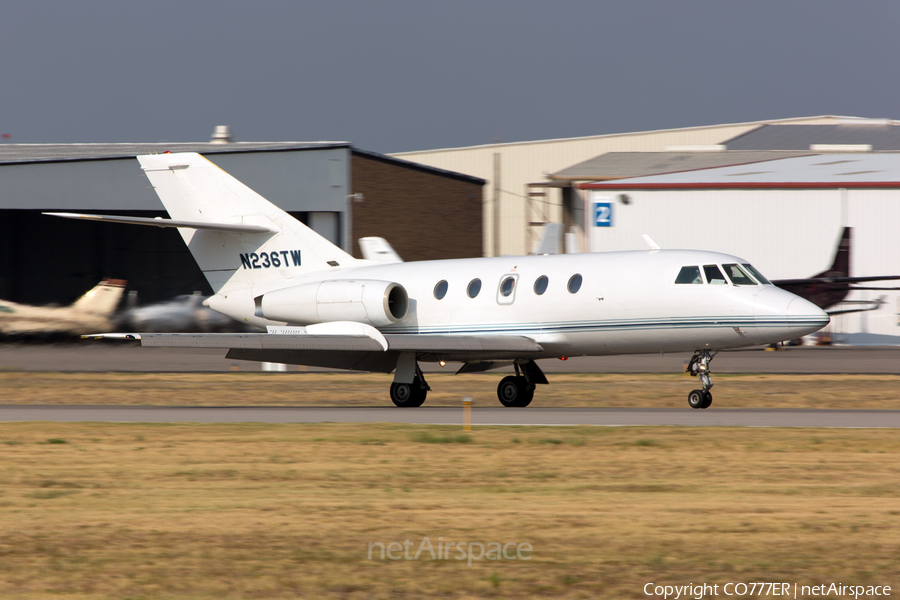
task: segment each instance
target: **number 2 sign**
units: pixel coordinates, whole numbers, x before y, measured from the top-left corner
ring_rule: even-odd
[[[594,226],[599,227],[611,227],[613,224],[612,216],[613,204],[611,201],[596,201],[594,204]]]

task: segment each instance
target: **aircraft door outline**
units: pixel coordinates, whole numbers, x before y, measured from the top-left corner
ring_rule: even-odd
[[[508,273],[501,276],[498,286],[496,298],[499,305],[509,305],[514,304],[519,275],[516,273]]]

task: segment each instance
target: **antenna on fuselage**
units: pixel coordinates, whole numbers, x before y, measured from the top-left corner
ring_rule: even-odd
[[[657,251],[661,249],[659,245],[658,245],[652,240],[648,234],[641,234],[645,242],[649,246],[650,250]]]

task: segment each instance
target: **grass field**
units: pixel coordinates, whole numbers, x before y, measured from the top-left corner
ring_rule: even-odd
[[[122,373],[42,373],[0,372],[3,404],[75,404],[356,406],[391,405],[388,393],[392,376],[375,374],[317,373],[134,374]],[[900,408],[900,377],[892,375],[741,375],[719,374],[714,377],[714,408],[762,407],[892,409]],[[550,385],[538,386],[532,406],[661,407],[685,407],[688,391],[700,386],[697,379],[674,374],[553,374]],[[498,374],[460,375],[438,373],[427,376],[432,389],[426,401],[427,406],[459,406],[464,396],[472,396],[477,406],[499,406],[495,388],[501,378]]]
[[[0,599],[420,598],[644,598],[643,585],[772,581],[813,585],[832,582],[900,586],[900,436],[889,430],[826,430],[690,428],[477,428],[469,435],[450,427],[390,425],[183,425],[0,423]],[[531,544],[530,560],[482,560],[434,559],[426,551],[416,560],[368,558],[369,543],[410,543],[413,554],[427,535],[436,549],[439,542]]]
[[[900,437],[892,430],[542,427],[478,428],[468,434],[455,427],[374,424],[238,425],[0,423],[0,597],[4,600],[68,599],[407,598],[646,598],[642,586],[765,581],[812,584],[900,585]],[[289,405],[386,405],[389,375],[292,373],[174,374],[69,374],[0,372],[4,404]],[[714,407],[897,408],[900,382],[895,376],[717,375]],[[682,406],[697,380],[670,375],[557,375],[538,391],[534,406]],[[463,395],[475,396],[476,405],[496,406],[496,376],[434,374],[428,405],[458,405]],[[492,542],[525,546],[528,560],[477,556],[480,544],[488,550]],[[447,541],[454,544],[446,559],[432,558],[424,539],[436,550]],[[393,543],[395,561],[379,550]],[[405,560],[405,541],[411,557],[423,546],[419,559]]]

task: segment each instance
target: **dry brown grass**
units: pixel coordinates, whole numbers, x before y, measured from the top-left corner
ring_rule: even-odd
[[[0,376],[4,404],[82,404],[359,406],[390,405],[388,392],[392,376],[375,374],[286,373],[162,374],[3,372]],[[737,375],[721,374],[714,377],[715,407],[849,408],[900,409],[900,377],[892,375]],[[699,386],[697,379],[669,374],[552,374],[548,386],[538,386],[533,406],[608,407],[685,407],[687,392]],[[479,405],[499,405],[495,390],[500,378],[498,374],[460,375],[438,373],[427,376],[432,389],[426,402],[428,406],[459,405],[463,396],[472,396]]]
[[[0,423],[0,597],[5,599],[193,598],[641,598],[643,584],[725,583],[731,581],[835,582],[897,586],[900,537],[900,436],[889,430],[730,429],[720,428],[478,428],[465,438],[459,428],[398,425],[191,425]],[[529,542],[534,548],[531,561],[477,561],[471,568],[457,560],[367,560],[368,543],[411,541],[416,547],[424,536],[470,542]]]

